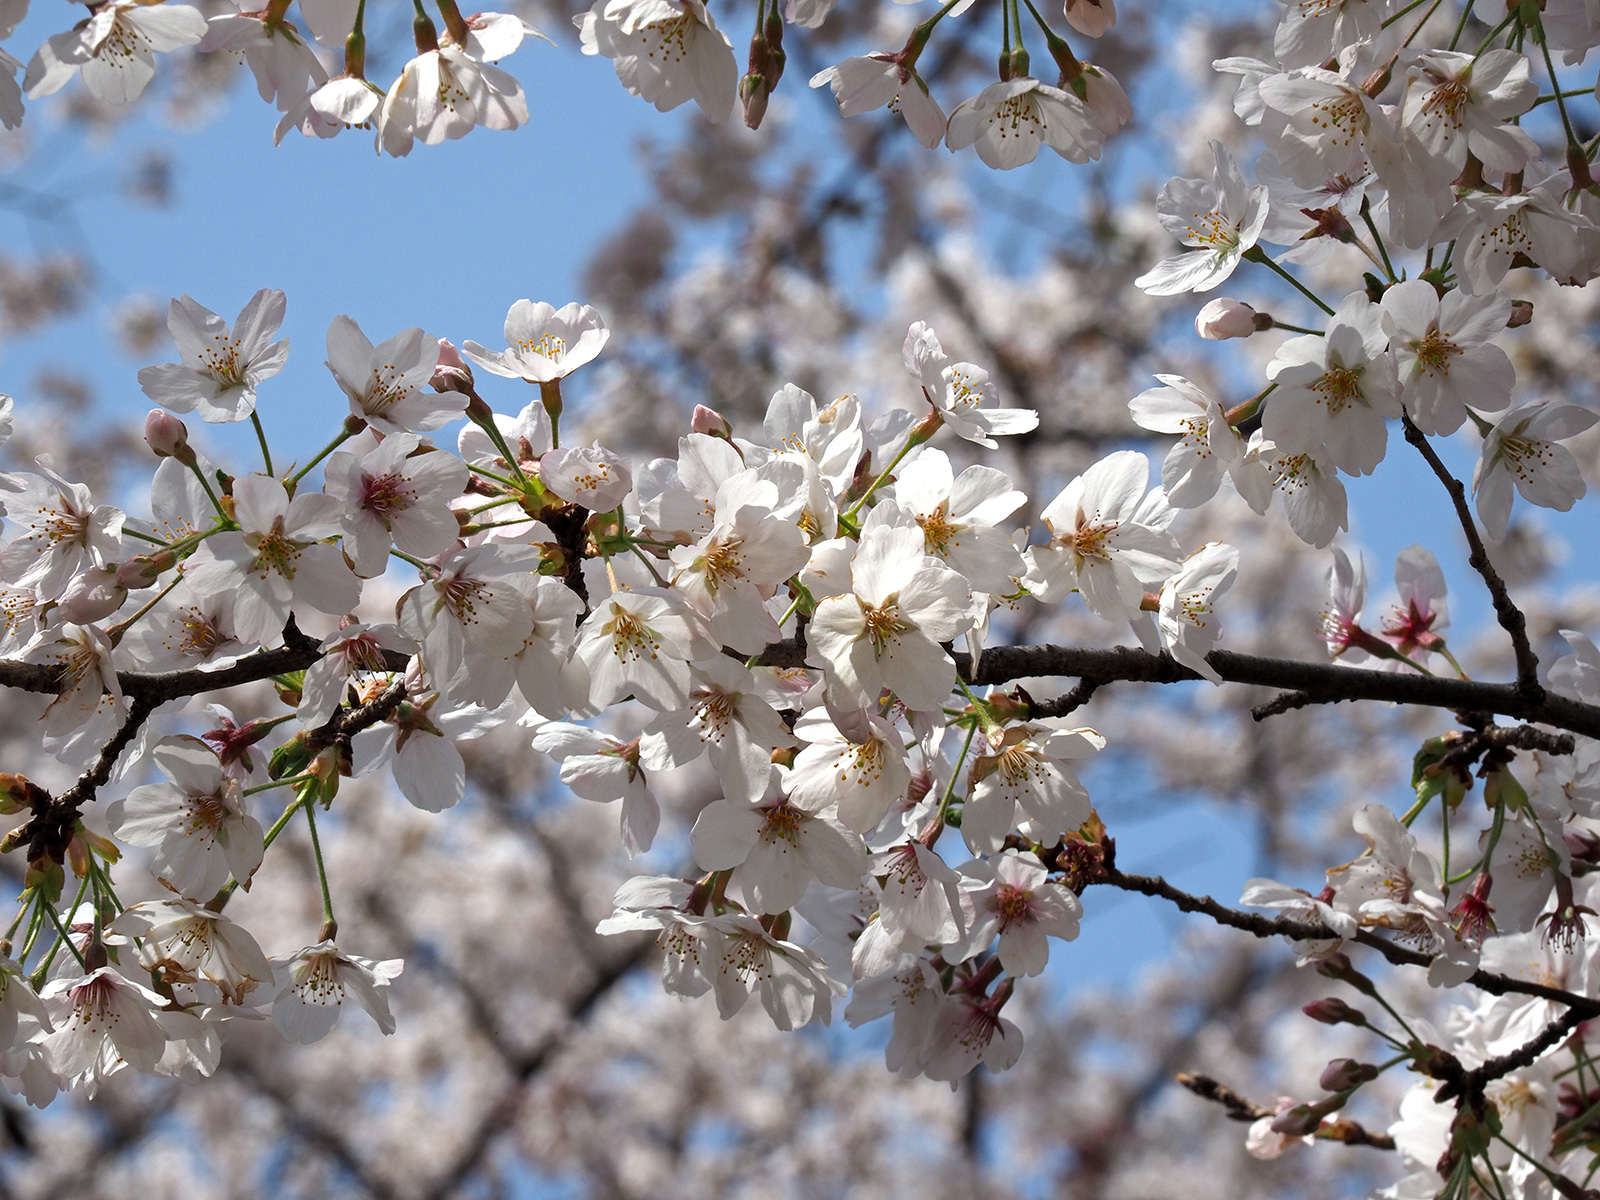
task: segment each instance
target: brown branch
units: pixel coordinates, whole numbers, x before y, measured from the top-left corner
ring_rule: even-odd
[[[1056,718],[1063,717],[1086,705],[1106,681],[1091,677],[1084,677],[1068,692],[1051,700],[1033,703],[1030,707],[1034,715],[1047,718]]]
[[[1449,493],[1470,549],[1469,563],[1482,577],[1490,593],[1498,621],[1511,639],[1517,667],[1517,687],[1528,700],[1536,703],[1544,699],[1544,690],[1537,678],[1538,659],[1531,646],[1527,632],[1525,616],[1511,599],[1504,581],[1493,566],[1468,506],[1464,484],[1452,476],[1423,433],[1408,416],[1402,416],[1406,440],[1417,448]]]
[[[1252,1101],[1208,1075],[1197,1073],[1181,1073],[1176,1076],[1177,1082],[1201,1098],[1223,1105],[1229,1119],[1242,1122],[1251,1122],[1276,1115],[1274,1111]],[[1320,1139],[1387,1150],[1395,1150],[1395,1141],[1388,1134],[1369,1131],[1359,1123],[1348,1119],[1340,1119],[1321,1125],[1313,1134]]]
[[[1500,684],[1407,673],[1402,674],[1218,650],[1207,655],[1207,661],[1225,682],[1303,691],[1316,703],[1369,700],[1443,709],[1491,712],[1546,724],[1586,736],[1600,737],[1600,707],[1541,690],[1541,698],[1533,701],[1519,684]],[[974,685],[997,684],[1025,678],[1055,676],[1092,677],[1104,682],[1123,681],[1169,684],[1201,678],[1169,657],[1129,647],[1102,648],[1025,645],[985,647],[975,673],[965,652],[952,655],[963,680]],[[787,667],[805,666],[805,649],[790,640],[771,645],[757,658],[760,665]]]
[[[1456,1078],[1450,1079],[1434,1094],[1437,1102],[1459,1097],[1458,1104],[1466,1104],[1480,1098],[1487,1084],[1512,1072],[1530,1065],[1543,1054],[1563,1041],[1587,1018],[1575,1008],[1571,1009],[1551,1023],[1537,1036],[1515,1050],[1488,1060]]]
[[[1174,887],[1162,878],[1123,873],[1108,861],[1085,883],[1097,883],[1166,900],[1182,911],[1208,916],[1216,923],[1264,938],[1283,936],[1302,941],[1334,940],[1341,936],[1324,924],[1287,917],[1270,917],[1229,908],[1208,896],[1197,896]],[[1510,976],[1477,970],[1465,981],[1492,995],[1529,995],[1567,1005],[1577,1021],[1600,1017],[1600,1000]],[[1432,960],[1429,955],[1403,947],[1363,928],[1352,940],[1375,951],[1393,964],[1427,968]]]

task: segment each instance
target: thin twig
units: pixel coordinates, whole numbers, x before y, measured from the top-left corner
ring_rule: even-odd
[[[1470,549],[1469,563],[1482,577],[1490,593],[1498,620],[1511,639],[1517,666],[1517,687],[1531,700],[1537,702],[1543,698],[1544,690],[1537,680],[1538,659],[1531,646],[1527,633],[1525,616],[1510,598],[1506,585],[1491,562],[1468,505],[1464,485],[1450,473],[1422,432],[1407,415],[1402,417],[1406,440],[1417,448],[1449,493]]]

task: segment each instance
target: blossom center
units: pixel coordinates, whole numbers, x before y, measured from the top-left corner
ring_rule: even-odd
[[[1029,922],[1032,918],[1031,903],[1031,891],[1009,884],[1004,884],[998,888],[992,901],[993,907],[1000,917],[1000,929],[1002,933],[1017,924]]]
[[[612,625],[613,651],[618,660],[625,663],[635,661],[648,654],[651,659],[655,659],[660,648],[660,643],[651,629],[626,611],[619,611]]]
[[[890,641],[914,628],[900,617],[897,601],[891,599],[881,606],[875,607],[862,605],[866,636],[872,641],[876,653],[881,654]]]
[[[1360,384],[1363,367],[1331,367],[1311,385],[1311,390],[1317,394],[1320,402],[1326,404],[1330,415],[1342,412],[1354,402],[1363,399]]]
[[[301,547],[284,534],[280,517],[270,532],[258,535],[254,548],[255,552],[251,567],[263,581],[273,572],[287,579],[294,579]]]
[[[371,513],[388,525],[393,517],[414,506],[416,497],[407,480],[401,475],[391,473],[379,476],[364,476],[359,506],[362,510]]]
[[[957,527],[950,522],[946,504],[942,503],[932,512],[917,518],[919,524],[923,530],[928,547],[941,556],[947,555],[952,540],[957,532]]]
[[[1460,347],[1436,329],[1430,329],[1422,341],[1413,343],[1417,363],[1423,372],[1431,376],[1448,375],[1450,360],[1463,352]]]
[[[770,842],[785,841],[794,846],[799,845],[801,825],[806,815],[786,802],[778,804],[767,810],[765,822],[761,832],[763,837]]]

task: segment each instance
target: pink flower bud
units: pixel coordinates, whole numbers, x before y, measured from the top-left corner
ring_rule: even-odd
[[[68,621],[75,624],[91,624],[111,615],[120,608],[127,595],[127,589],[117,584],[117,570],[110,567],[101,568],[95,567],[82,572],[71,581],[59,602],[57,611]]]
[[[1516,328],[1529,324],[1533,317],[1533,305],[1531,301],[1518,299],[1512,301],[1512,307],[1507,322],[1507,328]]]
[[[439,358],[430,383],[435,392],[457,392],[470,395],[474,390],[474,377],[471,367],[462,357],[458,350],[448,339],[439,338]]]
[[[130,590],[137,590],[151,586],[159,576],[162,568],[145,555],[122,562],[116,569],[115,580],[117,586]]]
[[[1209,340],[1221,340],[1247,337],[1257,330],[1255,310],[1247,304],[1227,297],[1221,297],[1208,302],[1195,317],[1195,328],[1200,337]]]
[[[1330,1061],[1323,1071],[1318,1084],[1327,1092],[1345,1092],[1350,1091],[1363,1084],[1377,1078],[1378,1072],[1375,1066],[1347,1058],[1341,1058]]]
[[[1321,1023],[1332,1025],[1347,1023],[1360,1026],[1367,1025],[1367,1019],[1363,1014],[1339,998],[1325,998],[1304,1006],[1302,1010],[1307,1016]]]
[[[730,439],[732,434],[731,424],[722,414],[706,406],[697,404],[693,413],[691,425],[693,432],[724,439]]]
[[[150,410],[145,420],[144,436],[148,445],[158,457],[179,457],[182,462],[185,456],[180,452],[188,450],[186,425],[176,416],[160,408]]]
[[[1064,15],[1074,30],[1088,37],[1099,37],[1114,24],[1116,19],[1115,0],[1064,0]]]

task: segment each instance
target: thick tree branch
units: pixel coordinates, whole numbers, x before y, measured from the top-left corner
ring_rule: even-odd
[[[1497,618],[1512,642],[1517,668],[1517,687],[1532,702],[1544,699],[1544,690],[1537,678],[1538,659],[1531,646],[1527,633],[1525,616],[1510,598],[1506,585],[1491,562],[1468,505],[1464,485],[1452,476],[1423,433],[1407,416],[1402,416],[1406,440],[1417,448],[1449,493],[1470,549],[1469,563],[1482,577],[1490,593]]]
[[[1531,700],[1521,686],[1381,671],[1220,651],[1210,653],[1206,660],[1226,682],[1302,691],[1316,703],[1371,700],[1450,710],[1491,712],[1546,724],[1586,736],[1600,737],[1600,707],[1541,690],[1541,699]],[[1110,681],[1173,683],[1201,678],[1166,655],[1156,655],[1130,647],[1099,648],[1027,645],[985,647],[975,673],[968,655],[956,652],[954,659],[963,679],[973,685],[998,684],[1030,677],[1065,676]],[[771,645],[757,658],[760,665],[790,667],[805,665],[805,649],[790,640]]]

